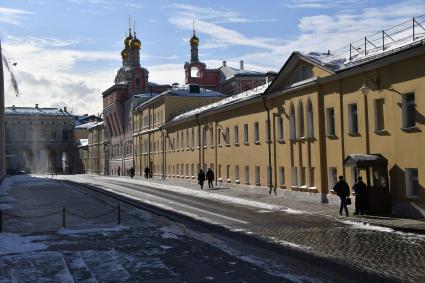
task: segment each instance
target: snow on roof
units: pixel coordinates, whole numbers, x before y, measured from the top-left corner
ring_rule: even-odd
[[[96,122],[92,125],[87,128],[88,129],[90,129],[104,124],[104,122],[102,121],[100,122]]]
[[[79,139],[80,146],[83,146],[81,147],[86,146],[88,145],[88,139]]]
[[[63,116],[72,116],[71,114],[60,109],[54,108],[46,108],[26,107],[6,107],[5,110],[5,114],[8,115],[42,115]]]
[[[225,95],[219,92],[215,91],[209,90],[202,88],[198,89],[201,91],[197,92],[190,92],[190,85],[187,85],[183,86],[175,87],[160,94],[155,96],[148,100],[140,104],[136,109],[153,101],[165,96],[177,96],[196,97],[224,97]]]
[[[364,48],[355,47],[351,46],[351,56],[349,49],[345,49],[342,53],[337,54],[327,53],[311,52],[307,54],[300,53],[300,55],[308,58],[325,67],[337,72],[372,60],[386,56],[390,54],[416,46],[425,44],[425,33],[418,33],[413,40],[413,36],[408,36],[404,33],[402,33],[392,37],[393,40],[385,43],[385,48],[381,46],[377,46],[373,48],[369,46],[365,52]]]
[[[211,110],[219,108],[235,103],[244,101],[256,96],[264,92],[271,83],[267,83],[258,87],[244,92],[239,94],[234,95],[213,103],[197,108],[181,114],[173,118],[170,122],[174,122],[191,117],[197,114]]]
[[[75,127],[75,129],[87,129],[91,127],[92,126],[93,126],[99,122],[87,122],[89,123],[82,124]]]
[[[220,70],[222,75],[221,77],[222,81],[230,79],[234,77],[235,76],[265,76],[266,74],[265,72],[261,72],[248,70],[242,69],[242,70],[227,66],[223,66],[218,69]]]

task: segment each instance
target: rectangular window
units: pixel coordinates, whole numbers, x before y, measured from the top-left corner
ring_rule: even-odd
[[[235,182],[239,183],[240,182],[239,171],[239,165],[235,165]]]
[[[258,122],[254,122],[254,141],[255,143],[259,143],[259,124]]]
[[[384,111],[385,99],[377,99],[374,104],[375,108],[375,131],[383,131],[385,130],[385,126]]]
[[[189,131],[187,128],[186,133],[186,149],[189,149],[189,145],[190,147],[189,142]]]
[[[329,186],[329,190],[332,190],[335,185],[337,182],[337,168],[335,167],[329,167],[328,172],[328,178]]]
[[[210,130],[210,146],[213,147],[215,143],[214,142],[214,132],[212,127]]]
[[[184,147],[184,133],[182,130],[181,135],[181,149],[184,149],[185,145]]]
[[[191,175],[193,178],[195,173],[194,172],[194,164],[191,164]]]
[[[349,133],[352,134],[357,134],[358,132],[358,117],[357,108],[357,104],[350,104],[348,105],[349,121]]]
[[[297,167],[293,166],[291,169],[291,185],[294,186],[298,186],[298,176]]]
[[[226,168],[226,176],[227,182],[230,182],[230,165],[227,165]]]
[[[306,168],[304,167],[299,168],[301,169],[300,176],[301,177],[300,182],[302,186],[305,186],[306,184]]]
[[[414,93],[411,93],[403,95],[402,103],[403,121],[403,128],[411,128],[416,126],[416,117],[415,102],[415,98]]]
[[[204,126],[203,131],[203,136],[202,138],[203,146],[207,146],[207,133],[206,135],[207,130]]]
[[[278,132],[278,140],[281,141],[284,139],[284,131],[283,118],[279,117],[277,118]]]
[[[265,132],[266,136],[265,138],[266,142],[269,142],[271,139],[270,135],[269,120],[266,120],[265,123]]]
[[[180,137],[179,132],[177,132],[177,136],[176,141],[177,139],[176,149],[177,149],[181,148],[179,146],[180,141]]]
[[[195,142],[195,131],[193,127],[191,131],[192,132],[191,141],[191,146],[193,149]]]
[[[315,169],[314,167],[310,167],[309,181],[309,185],[310,187],[314,187],[315,185]]]
[[[256,185],[260,185],[261,184],[260,181],[260,166],[255,166],[255,183]]]
[[[217,136],[218,140],[218,145],[221,146],[221,138],[222,132],[221,134],[221,129],[218,129],[218,138]]]
[[[218,165],[218,178],[220,178],[221,180],[222,176],[222,165],[220,165],[222,164]]]
[[[229,127],[226,127],[225,134],[225,141],[226,145],[229,145],[230,143],[230,131]]]
[[[285,172],[284,167],[279,167],[279,183],[281,186],[285,184]]]
[[[186,164],[186,177],[189,177],[189,164]]]
[[[234,144],[237,145],[239,144],[239,139],[238,130],[238,126],[234,126]]]
[[[406,194],[407,198],[418,198],[420,194],[419,188],[418,169],[416,168],[406,168],[405,171]]]
[[[249,184],[249,166],[245,166],[245,183],[248,184]]]
[[[330,136],[335,136],[335,121],[334,112],[334,108],[328,108],[326,109],[327,121],[327,135]]]
[[[248,140],[249,133],[248,135],[248,124],[244,124],[244,142],[246,145],[249,141]]]

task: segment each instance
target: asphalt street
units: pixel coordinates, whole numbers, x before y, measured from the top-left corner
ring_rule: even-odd
[[[181,214],[199,220],[198,222],[211,223],[242,234],[261,239],[266,243],[276,243],[283,247],[291,249],[290,255],[297,255],[293,251],[298,251],[302,256],[296,259],[317,266],[325,273],[331,273],[338,269],[354,276],[352,279],[356,281],[356,272],[351,269],[359,270],[382,276],[388,280],[392,279],[409,282],[425,282],[425,236],[389,231],[372,227],[360,227],[339,221],[333,218],[305,213],[287,212],[278,210],[259,208],[251,205],[237,204],[220,200],[181,193],[177,190],[173,191],[126,182],[121,179],[105,179],[101,177],[85,176],[67,176],[66,179],[80,184],[93,186],[177,214]],[[364,277],[359,272],[359,282]],[[330,262],[339,263],[331,266]],[[260,240],[256,245],[261,245]]]

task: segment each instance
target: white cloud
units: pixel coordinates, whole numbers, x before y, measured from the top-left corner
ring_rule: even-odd
[[[95,62],[102,66],[101,61],[117,61],[117,67],[120,58],[118,52],[92,51],[81,51],[70,47],[78,42],[71,40],[63,40],[52,38],[40,38],[30,37],[18,38],[7,36],[4,42],[5,55],[10,59],[17,62],[17,66],[12,68],[16,76],[21,93],[17,98],[12,90],[10,83],[6,83],[6,105],[25,105],[32,106],[36,103],[43,107],[56,106],[66,106],[75,113],[100,112],[102,107],[101,91],[112,85],[116,69],[100,69],[99,67],[89,71],[76,71],[88,62]],[[6,80],[10,77],[6,73]]]
[[[351,6],[365,2],[364,0],[293,0],[289,2],[285,1],[284,4],[286,7],[295,8],[316,9],[328,9],[343,6],[347,6],[347,5]]]
[[[32,14],[32,12],[27,11],[19,9],[10,8],[0,7],[0,22],[2,22],[14,25],[19,25],[21,20],[24,15]]]

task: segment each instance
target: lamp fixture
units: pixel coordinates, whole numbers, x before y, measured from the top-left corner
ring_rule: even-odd
[[[368,81],[372,82],[376,87],[378,91],[381,91],[380,85],[380,81],[378,77],[376,80],[374,80],[370,78],[366,78],[362,86],[359,90],[365,95],[367,95],[368,94],[370,90],[368,86]]]

